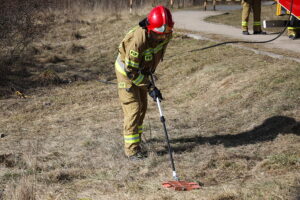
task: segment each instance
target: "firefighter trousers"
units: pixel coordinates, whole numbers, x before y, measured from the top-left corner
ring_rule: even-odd
[[[144,120],[147,108],[147,87],[139,87],[133,84],[127,77],[120,73],[116,70],[117,79],[118,83],[118,93],[122,108],[124,116],[123,127],[124,144],[125,156],[131,156],[142,150],[140,148],[141,138],[143,131],[143,120]]]
[[[291,26],[288,27],[288,31],[287,33],[289,37],[294,39],[300,37],[300,27],[296,27],[292,25],[294,25],[294,22],[295,24],[297,20],[296,17],[292,16],[291,21]]]
[[[253,31],[261,31],[261,0],[242,0],[242,31],[248,31],[248,26],[249,18],[251,10],[253,11]]]

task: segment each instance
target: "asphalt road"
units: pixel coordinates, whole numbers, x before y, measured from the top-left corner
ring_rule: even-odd
[[[264,41],[269,40],[277,36],[273,34],[265,35],[252,35],[250,30],[250,35],[247,36],[243,35],[241,29],[231,26],[211,23],[209,22],[205,22],[204,19],[208,17],[225,13],[225,11],[190,11],[187,10],[183,11],[179,11],[172,13],[174,18],[176,28],[184,29],[186,30],[199,32],[199,36],[201,33],[222,35],[228,37],[233,40],[259,41]],[[289,50],[298,53],[300,58],[300,39],[296,40],[292,40],[288,38],[286,34],[284,34],[274,41],[264,44],[260,44],[270,48],[279,48],[285,50]]]

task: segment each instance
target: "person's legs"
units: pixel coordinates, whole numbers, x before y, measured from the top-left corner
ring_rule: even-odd
[[[296,38],[299,38],[300,36],[300,27],[295,27]]]
[[[288,37],[291,39],[295,39],[300,36],[299,33],[300,35],[300,29],[299,27],[295,27],[293,26],[295,22],[296,24],[296,18],[293,16],[292,15],[291,22],[291,26],[288,27]]]
[[[243,0],[242,3],[242,30],[244,32],[248,32],[248,27],[249,17],[251,9],[252,0]]]
[[[138,132],[138,127],[140,119],[140,112],[141,107],[140,94],[139,88],[131,83],[124,75],[116,71],[117,78],[118,84],[118,90],[119,98],[123,110],[124,118],[123,125],[124,145],[125,155],[129,157],[134,155],[140,151],[140,136]]]
[[[140,88],[140,100],[141,104],[140,109],[140,116],[138,126],[138,131],[140,135],[140,139],[143,133],[144,128],[143,123],[147,109],[147,90],[146,88],[142,88],[141,90]]]
[[[129,90],[130,91],[119,89],[119,95],[121,102],[124,115],[124,123],[123,127],[124,141],[124,147],[126,156],[132,156],[139,152],[140,150],[140,136],[138,132],[138,127],[140,119],[140,115],[141,103],[139,97],[139,91],[138,87],[133,85]]]
[[[254,17],[253,24],[253,31],[257,33],[262,32],[261,27],[261,0],[253,0],[253,19]]]

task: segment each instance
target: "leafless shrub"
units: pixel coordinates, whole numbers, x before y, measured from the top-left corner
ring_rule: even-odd
[[[32,40],[41,34],[46,25],[43,20],[49,16],[45,16],[45,13],[41,12],[43,1],[35,0],[26,0],[28,1],[20,0],[13,0],[9,1],[1,0],[0,15],[0,45],[2,56],[4,52],[4,56],[12,55],[20,53]]]
[[[47,6],[47,0],[12,0],[8,1],[4,0],[0,0],[1,7],[0,8],[0,75],[0,80],[4,80],[7,74],[12,63],[19,59],[22,56],[20,56],[26,47],[37,37],[41,35],[45,31],[51,20],[51,17],[43,11]]]

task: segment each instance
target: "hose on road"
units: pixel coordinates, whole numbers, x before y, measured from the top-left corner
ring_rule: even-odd
[[[212,48],[223,45],[228,44],[232,44],[241,43],[252,44],[267,43],[271,42],[277,39],[284,33],[288,26],[288,23],[287,23],[283,30],[279,32],[279,34],[275,37],[272,39],[264,41],[229,41],[215,44],[210,46],[197,49],[191,50],[188,52],[193,52],[200,51]],[[290,10],[289,19],[291,19],[291,15],[293,8],[293,4],[294,0],[292,0],[291,3]]]

